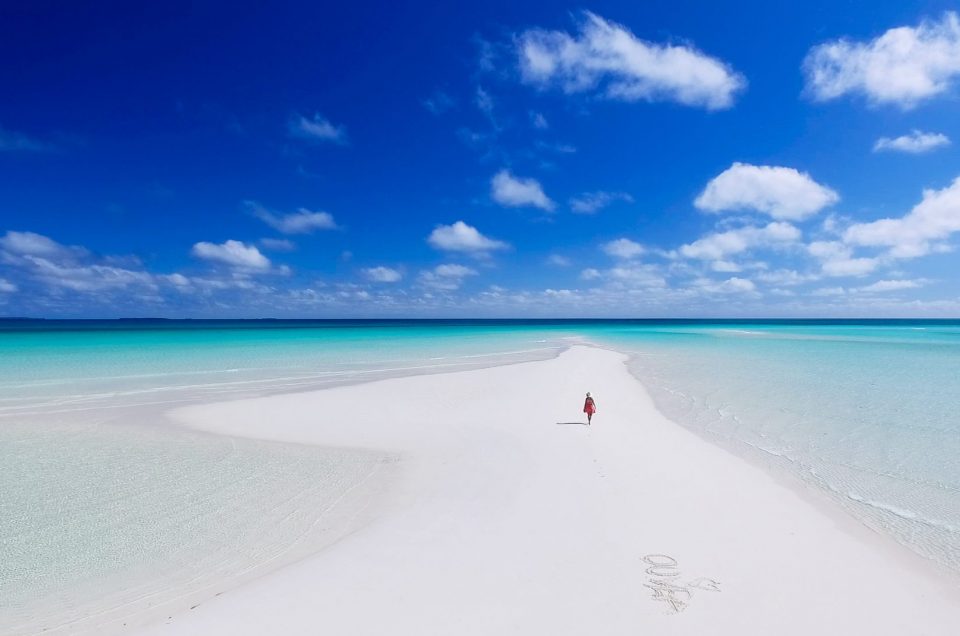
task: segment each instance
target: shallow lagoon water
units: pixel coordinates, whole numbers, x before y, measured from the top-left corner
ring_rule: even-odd
[[[907,323],[892,325],[706,325],[682,329],[610,329],[600,338],[634,353],[630,369],[647,386],[663,413],[729,448],[789,472],[820,489],[873,528],[883,530],[918,553],[960,572],[960,325]]]
[[[27,633],[58,622],[80,620],[103,607],[150,603],[160,588],[209,589],[324,545],[325,511],[346,492],[383,466],[383,455],[272,444],[192,433],[168,427],[161,412],[183,404],[310,389],[402,375],[467,369],[552,357],[572,342],[590,342],[632,353],[630,367],[668,417],[734,450],[784,470],[823,491],[864,522],[939,563],[960,572],[960,358],[960,322],[787,323],[579,321],[416,322],[256,322],[38,323],[0,321],[0,544],[0,633]],[[579,411],[580,396],[570,396],[573,411]],[[603,404],[603,387],[589,387]],[[264,501],[284,502],[264,511]],[[39,605],[61,612],[37,613]]]

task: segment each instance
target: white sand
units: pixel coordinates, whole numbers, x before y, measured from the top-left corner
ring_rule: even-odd
[[[955,634],[960,621],[960,587],[903,549],[776,481],[764,472],[663,418],[623,363],[624,355],[576,346],[558,359],[468,372],[397,379],[309,393],[262,398],[182,409],[176,417],[192,427],[235,435],[296,442],[387,450],[401,455],[401,475],[372,522],[322,552],[222,594],[145,631],[151,634],[239,635],[244,634],[604,634]],[[600,408],[592,428],[564,423],[584,420],[580,409],[584,391],[592,391]],[[649,562],[678,564],[653,570],[643,557],[656,554]]]

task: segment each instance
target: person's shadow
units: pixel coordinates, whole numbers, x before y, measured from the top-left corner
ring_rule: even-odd
[[[564,426],[568,425],[572,425],[585,426],[588,424],[584,422],[556,422],[556,425]]]

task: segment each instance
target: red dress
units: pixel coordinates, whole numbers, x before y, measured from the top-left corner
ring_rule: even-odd
[[[583,412],[589,415],[593,415],[596,410],[594,402],[592,398],[587,398],[583,408]]]

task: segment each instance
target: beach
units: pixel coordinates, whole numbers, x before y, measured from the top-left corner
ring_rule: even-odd
[[[390,379],[355,386],[186,407],[170,414],[177,425],[216,434],[329,447],[365,449],[396,457],[396,471],[367,511],[364,523],[314,554],[155,621],[136,634],[296,634],[323,631],[354,634],[531,634],[636,633],[701,634],[808,633],[949,634],[960,621],[960,590],[956,578],[857,522],[820,496],[784,482],[664,418],[626,366],[626,355],[594,347],[574,346],[555,359],[453,373]],[[589,429],[580,408],[587,389],[595,396],[599,411]]]

